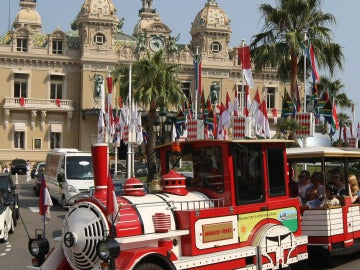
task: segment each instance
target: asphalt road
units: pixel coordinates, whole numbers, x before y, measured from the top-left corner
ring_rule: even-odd
[[[19,195],[21,219],[18,220],[18,223],[14,233],[9,236],[9,241],[6,243],[0,243],[0,268],[13,270],[24,269],[31,264],[31,256],[28,250],[28,241],[29,237],[34,237],[36,229],[43,229],[43,224],[42,219],[38,212],[38,202],[39,198],[34,195],[31,181],[27,182],[26,180],[26,176],[19,176],[18,179],[17,191]],[[61,227],[66,211],[61,207],[55,205],[51,207],[51,219],[46,225],[46,235],[50,242],[50,247],[54,247],[60,243],[55,239],[61,237]],[[340,270],[356,270],[360,269],[360,252],[349,256],[345,256],[334,260],[334,267],[331,269]],[[315,261],[310,263],[309,269],[314,270],[324,270],[329,268],[322,266],[323,259],[319,258],[315,258]]]

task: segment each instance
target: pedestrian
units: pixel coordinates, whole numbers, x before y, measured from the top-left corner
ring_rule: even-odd
[[[10,168],[8,164],[6,164],[3,170],[3,173],[10,173]]]
[[[26,173],[27,177],[26,178],[27,182],[30,181],[31,177],[30,178],[31,164],[29,160],[27,160],[26,165]]]

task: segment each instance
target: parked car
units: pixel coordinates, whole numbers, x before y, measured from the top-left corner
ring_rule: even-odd
[[[39,196],[40,192],[41,184],[41,176],[45,169],[45,162],[37,162],[36,165],[36,167],[34,171],[33,183],[33,188],[35,195],[35,196]],[[35,165],[34,166],[35,168]]]
[[[0,173],[0,193],[3,197],[5,201],[6,205],[7,205],[11,208],[13,216],[13,222],[15,227],[17,225],[17,221],[19,218],[19,208],[18,195],[16,191],[15,193],[16,187],[16,186],[13,181],[12,178],[11,174],[7,173]]]
[[[42,162],[37,162],[34,164],[30,173],[31,177],[31,179],[34,179],[38,174],[45,166],[45,161],[40,161]]]
[[[117,172],[115,175],[115,163],[112,163],[110,167],[110,172],[113,177],[114,178],[118,177],[122,177],[126,175],[126,168],[122,163],[118,162],[117,165]]]
[[[17,159],[12,160],[11,165],[11,173],[12,175],[19,174],[25,175],[27,172],[27,162],[23,159],[15,158]]]
[[[0,192],[0,242],[7,242],[9,237],[8,234],[14,232],[14,228],[15,226],[14,222],[13,213],[10,206],[8,204],[3,195]]]
[[[148,164],[145,162],[135,162],[134,165],[134,169],[135,177],[143,177],[148,175]]]

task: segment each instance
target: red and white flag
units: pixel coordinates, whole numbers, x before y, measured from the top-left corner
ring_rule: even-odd
[[[251,69],[250,52],[250,48],[249,46],[246,46],[238,48],[238,52],[242,67],[244,76],[250,88],[254,88],[255,87],[254,82],[252,75]]]
[[[250,113],[251,103],[249,91],[249,87],[250,86],[246,85],[245,90],[246,99],[245,101],[246,103],[244,109],[244,116],[248,117]]]
[[[258,110],[255,116],[255,120],[256,130],[258,134],[258,135],[263,136],[266,138],[270,138],[270,131],[268,118],[267,114],[267,110],[265,100],[263,100],[260,105]]]
[[[250,107],[250,114],[252,115],[256,113],[259,107],[260,103],[260,97],[258,89],[257,89],[253,100]]]
[[[44,174],[42,174],[41,179],[40,193],[39,200],[39,213],[42,217],[43,215],[44,222],[49,221],[51,218],[50,212],[50,208],[53,204],[50,194],[46,185],[46,180],[45,182]]]
[[[117,217],[117,213],[119,210],[118,206],[115,192],[112,179],[111,176],[110,172],[108,175],[107,188],[107,210],[106,214],[110,217],[112,222],[114,222]]]

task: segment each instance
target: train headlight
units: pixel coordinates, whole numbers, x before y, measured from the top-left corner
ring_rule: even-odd
[[[40,266],[43,262],[45,259],[46,254],[49,252],[49,241],[44,237],[43,232],[42,230],[36,230],[35,234],[35,238],[30,239],[28,245],[29,252],[36,258],[35,263],[36,261],[36,266]]]
[[[102,260],[106,261],[110,259],[114,259],[118,257],[120,253],[120,248],[119,244],[115,239],[109,238],[108,239],[100,241],[97,245],[96,249],[98,257]]]

